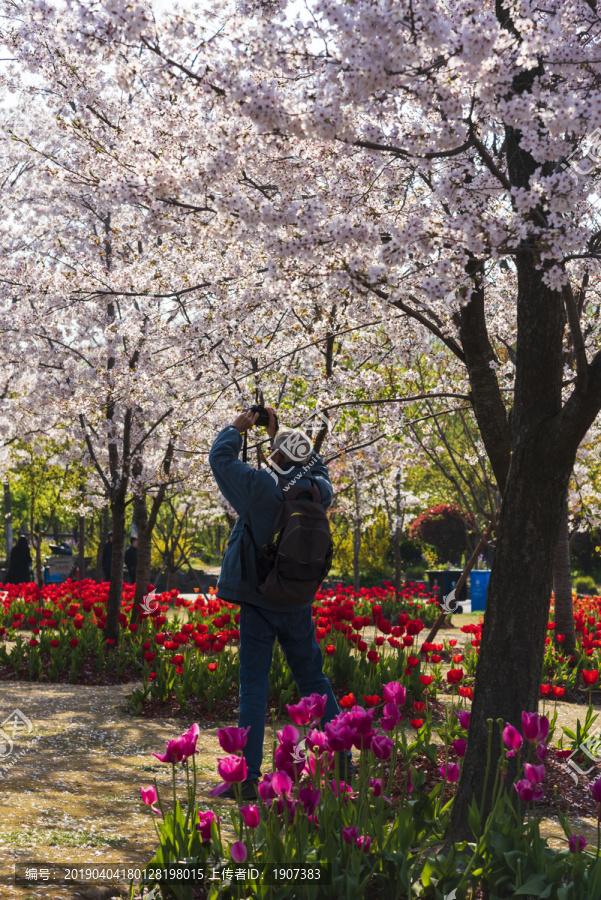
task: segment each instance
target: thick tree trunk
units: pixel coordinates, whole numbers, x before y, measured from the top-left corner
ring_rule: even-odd
[[[472,838],[467,816],[473,795],[479,804],[483,798],[488,744],[488,719],[493,719],[492,760],[484,810],[487,814],[500,749],[497,719],[521,729],[521,711],[537,712],[552,579],[553,553],[557,540],[563,505],[572,465],[554,466],[544,436],[539,429],[540,439],[519,445],[514,452],[500,516],[496,552],[490,579],[468,737],[467,751],[454,805],[452,819],[454,841]]]
[[[563,507],[558,539],[555,549],[553,564],[553,588],[555,599],[555,635],[564,635],[563,649],[564,655],[568,656],[575,653],[575,638],[570,558],[570,540],[568,518],[567,499]]]
[[[125,502],[126,498],[124,492],[120,491],[111,499],[111,509],[113,525],[113,543],[110,588],[107,604],[107,614],[104,632],[105,638],[111,639],[117,642],[119,638],[119,625],[118,616],[121,610],[121,606],[123,590],[123,571],[125,547]]]

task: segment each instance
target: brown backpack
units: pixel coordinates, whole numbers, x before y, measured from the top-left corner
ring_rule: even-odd
[[[255,542],[250,527],[248,529],[256,554],[257,588],[266,598],[279,603],[297,606],[312,603],[317,589],[332,567],[333,545],[329,523],[317,483],[311,478],[311,488],[290,485],[285,479],[277,478],[283,493],[284,501],[275,521],[271,540],[259,550]],[[312,499],[298,499],[301,494],[310,494]]]

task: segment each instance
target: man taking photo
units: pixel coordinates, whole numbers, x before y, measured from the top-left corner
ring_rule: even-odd
[[[320,503],[325,510],[331,504],[333,493],[327,469],[320,457],[312,450],[302,459],[288,451],[304,433],[288,429],[277,430],[275,411],[266,406],[270,422],[266,427],[273,449],[271,460],[280,478],[269,468],[257,470],[239,459],[243,434],[257,422],[259,413],[250,411],[244,412],[218,434],[209,453],[209,463],[220,491],[239,515],[228,542],[217,586],[219,598],[240,605],[239,631],[240,695],[239,727],[250,727],[244,752],[248,771],[247,779],[242,785],[242,800],[254,799],[257,795],[257,782],[261,775],[265,721],[274,641],[278,640],[302,697],[315,693],[326,696],[326,710],[321,722],[322,727],[338,715],[339,709],[329,681],[323,672],[323,657],[316,638],[312,614],[313,591],[307,603],[285,602],[285,589],[280,600],[272,589],[269,597],[258,588],[261,579],[257,551],[271,541],[276,520],[285,502],[284,493],[294,487],[300,500],[309,498]],[[351,766],[350,755],[341,755],[341,776],[348,778]],[[232,786],[220,796],[235,798]]]

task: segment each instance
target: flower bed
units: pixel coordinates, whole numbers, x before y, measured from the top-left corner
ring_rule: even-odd
[[[270,770],[259,783],[257,800],[232,809],[227,838],[219,816],[210,808],[197,805],[195,754],[198,726],[167,744],[164,754],[153,754],[173,769],[173,797],[160,797],[156,783],[140,789],[142,801],[149,807],[157,837],[157,851],[146,871],[168,870],[173,863],[216,875],[216,884],[205,883],[201,892],[188,885],[176,885],[148,876],[142,885],[165,900],[192,900],[198,896],[240,898],[279,897],[336,898],[422,898],[543,896],[556,900],[593,900],[601,871],[598,847],[591,853],[583,836],[572,833],[565,817],[557,810],[568,844],[565,850],[553,850],[541,836],[535,802],[544,799],[543,781],[551,774],[547,756],[554,725],[543,715],[523,713],[521,730],[506,725],[501,733],[505,751],[496,772],[489,772],[494,785],[491,814],[484,820],[479,803],[473,803],[470,821],[476,840],[454,844],[441,853],[466,744],[470,713],[459,705],[448,712],[441,733],[442,749],[433,744],[429,712],[413,740],[406,733],[400,709],[408,703],[407,691],[398,681],[383,685],[381,703],[368,709],[352,704],[321,731],[317,726],[325,708],[325,697],[314,695],[287,709],[293,723],[279,730]],[[233,727],[219,730],[219,741],[225,755],[216,766],[223,783],[210,793],[215,798],[231,785],[237,787],[247,774],[243,753],[247,730]],[[319,883],[294,884],[294,873],[277,889],[272,879],[274,866],[290,873],[303,866],[319,873]],[[345,780],[340,775],[340,756],[352,748],[359,756],[358,772]],[[185,766],[188,790],[184,803],[175,794],[175,767]],[[601,804],[601,778],[590,785],[589,798],[598,815]],[[517,775],[509,780],[508,763],[517,758]],[[425,758],[431,765],[427,775],[416,763]],[[244,883],[237,883],[235,872],[242,873]],[[523,823],[521,804],[528,814]]]

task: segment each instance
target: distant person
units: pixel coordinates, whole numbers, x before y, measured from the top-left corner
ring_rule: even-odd
[[[31,583],[31,576],[30,569],[32,561],[28,540],[25,536],[20,536],[18,540],[11,550],[8,572],[6,576],[5,583],[12,584]]]
[[[129,576],[131,580],[131,584],[135,584],[136,580],[137,558],[137,538],[133,536],[130,540],[130,547],[125,551],[124,560]]]
[[[105,582],[106,581],[110,581],[112,564],[112,552],[113,548],[112,537],[113,537],[112,532],[108,532],[107,540],[104,546],[102,556],[102,569]]]

